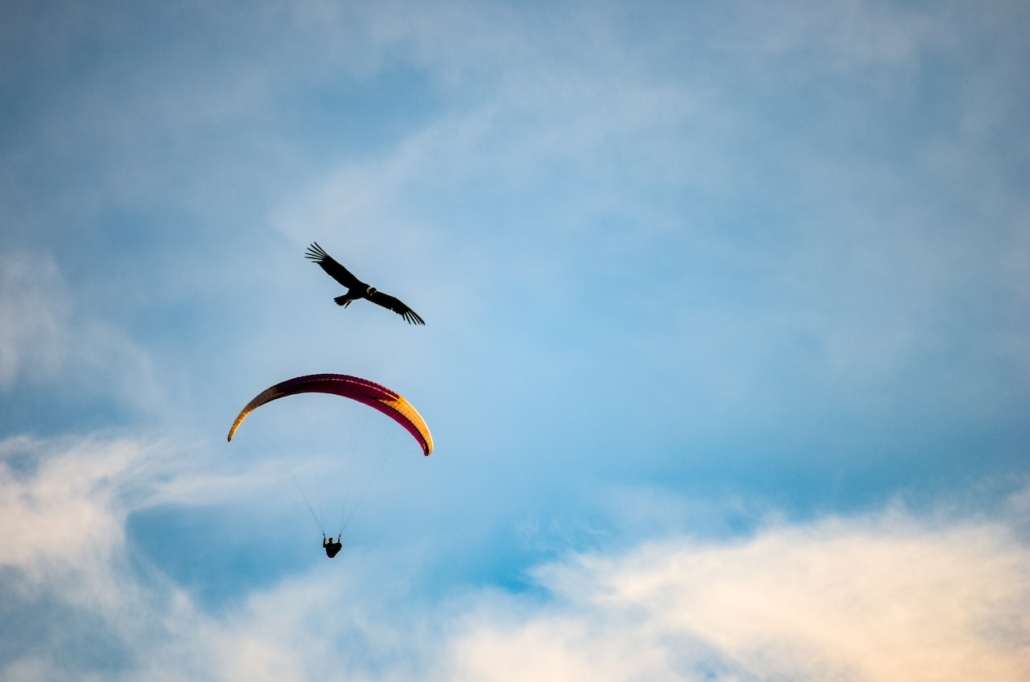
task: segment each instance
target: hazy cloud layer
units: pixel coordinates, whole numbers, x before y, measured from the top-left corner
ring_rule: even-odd
[[[974,432],[1024,409],[1030,372],[1027,207],[1022,178],[1024,7],[972,9],[958,2],[927,10],[880,2],[700,3],[644,8],[617,2],[534,7],[444,0],[426,4],[395,2],[216,3],[182,9],[111,2],[103,12],[53,3],[9,8],[4,72],[16,108],[1,161],[4,229],[32,249],[51,248],[70,284],[39,306],[17,295],[0,313],[18,323],[0,328],[0,389],[28,366],[45,375],[69,366],[67,337],[84,334],[139,369],[140,356],[124,340],[145,345],[176,405],[222,395],[196,389],[213,376],[226,386],[252,371],[282,376],[269,345],[327,364],[338,358],[337,328],[311,322],[328,319],[326,288],[300,260],[304,244],[318,237],[335,254],[366,265],[360,273],[400,296],[432,323],[421,337],[390,335],[374,314],[345,329],[355,358],[391,357],[373,367],[378,376],[403,358],[414,367],[464,365],[475,376],[510,371],[530,384],[565,370],[567,381],[599,396],[595,367],[616,366],[633,392],[674,375],[680,388],[669,404],[699,413],[698,430],[745,415],[758,431],[826,409],[926,433],[925,421],[943,420]],[[117,308],[119,325],[69,330],[61,321],[68,309],[93,320]],[[590,340],[590,350],[528,330],[562,327]],[[30,291],[52,288],[44,265]],[[18,90],[38,72],[46,86]],[[613,421],[615,409],[603,404],[593,410]]]
[[[11,252],[0,254],[0,392],[10,392],[22,386],[30,390],[53,391],[66,396],[78,394],[91,399],[111,400],[138,413],[154,412],[162,402],[163,396],[149,354],[118,328],[95,316],[96,307],[80,305],[79,297],[70,288],[51,257],[45,253]]]
[[[65,322],[69,313],[70,303],[52,261],[45,257],[2,253],[0,257],[0,389],[10,389],[21,375],[29,374],[37,378],[55,376],[65,362],[69,344]]]
[[[156,680],[403,679],[478,680],[774,680],[1022,680],[1030,671],[1030,552],[1016,530],[1026,522],[1025,492],[995,518],[914,515],[899,507],[856,517],[833,517],[805,524],[775,523],[743,539],[700,542],[681,536],[662,537],[627,549],[572,555],[533,570],[536,588],[522,594],[478,587],[410,602],[398,559],[353,552],[254,594],[239,606],[222,613],[206,612],[125,540],[124,520],[155,492],[164,504],[197,502],[198,488],[180,484],[190,473],[153,465],[167,459],[167,446],[127,441],[35,441],[23,438],[4,441],[0,498],[3,504],[3,613],[23,614],[21,628],[5,628],[9,638],[0,649],[0,675],[11,680],[118,679]],[[60,624],[37,636],[43,616]],[[214,488],[207,492],[209,501],[225,493]]]
[[[990,71],[995,95],[1021,79],[1010,58],[1021,49],[1007,37],[978,53],[977,47],[1005,21],[1004,16],[968,12],[959,5],[935,14],[883,4],[799,2],[773,9],[754,3],[670,11],[659,26],[614,4],[589,12],[563,7],[564,31],[547,30],[547,13],[453,3],[413,9],[401,2],[362,8],[355,15],[384,57],[418,66],[448,104],[370,158],[348,157],[281,204],[272,222],[300,247],[315,227],[365,260],[385,258],[367,243],[388,234],[399,236],[389,258],[436,302],[459,291],[482,328],[494,323],[482,298],[514,291],[533,319],[569,321],[583,335],[624,339],[620,355],[688,358],[678,369],[724,412],[757,416],[772,403],[793,417],[810,400],[887,418],[924,399],[928,411],[973,422],[1024,403],[1028,370],[1026,298],[1026,199],[1005,174],[1012,162],[998,152],[1025,103],[1016,98],[976,96],[980,70]],[[326,18],[328,32],[350,23],[350,14]],[[686,39],[718,27],[721,40]],[[551,350],[536,362],[569,363]],[[929,73],[940,79],[940,89],[924,93]],[[782,390],[786,375],[796,391]]]

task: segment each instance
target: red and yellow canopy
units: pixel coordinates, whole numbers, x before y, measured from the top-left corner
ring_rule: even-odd
[[[422,447],[424,455],[428,456],[433,450],[432,437],[425,421],[413,406],[401,395],[383,386],[359,377],[336,374],[317,374],[293,378],[272,386],[258,395],[245,406],[234,421],[228,435],[230,442],[235,432],[252,411],[269,402],[300,393],[321,393],[337,395],[357,401],[382,412],[409,431]]]

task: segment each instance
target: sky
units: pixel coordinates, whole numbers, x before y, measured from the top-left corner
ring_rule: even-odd
[[[0,2],[0,680],[21,681],[505,680],[806,681],[1030,679],[1030,128],[1030,4],[851,0],[515,2],[483,0],[72,2]],[[277,401],[253,413],[230,444],[225,436],[238,411],[261,390],[295,375],[326,372],[363,376],[404,394],[429,423],[437,449],[426,459],[407,433],[378,414],[323,395]],[[367,302],[334,306],[343,289],[302,256],[314,240],[366,282],[407,302],[427,323],[421,328]],[[319,541],[343,528],[343,552],[329,561]]]

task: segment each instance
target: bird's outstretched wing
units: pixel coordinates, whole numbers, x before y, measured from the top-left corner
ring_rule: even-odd
[[[343,266],[330,256],[314,241],[308,248],[305,254],[305,257],[320,265],[324,271],[332,277],[338,282],[349,289],[362,284],[356,277]]]
[[[400,315],[410,324],[425,325],[423,319],[405,304],[398,299],[394,297],[379,291],[376,291],[368,297],[370,301],[395,312]]]

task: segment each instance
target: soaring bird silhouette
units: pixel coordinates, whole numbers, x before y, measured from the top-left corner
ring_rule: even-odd
[[[400,315],[410,324],[425,325],[423,319],[410,308],[398,299],[379,291],[358,279],[342,265],[326,253],[317,243],[313,242],[306,251],[305,257],[320,265],[324,271],[349,290],[344,294],[333,299],[337,304],[344,307],[349,306],[351,302],[363,298],[395,312]]]

